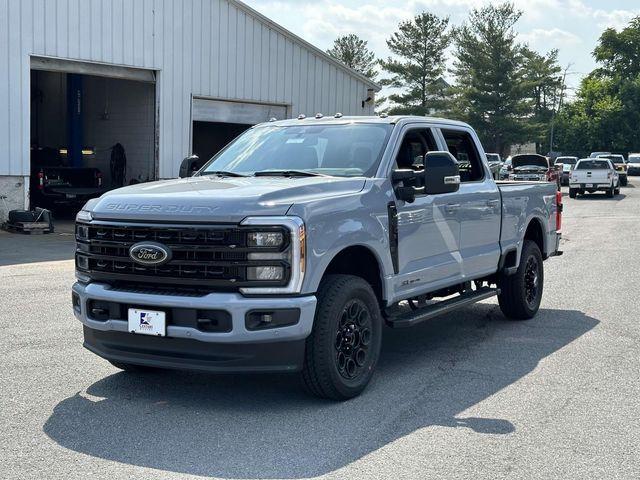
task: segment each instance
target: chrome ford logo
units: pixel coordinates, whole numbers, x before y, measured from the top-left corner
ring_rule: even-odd
[[[140,242],[131,246],[129,250],[129,256],[136,262],[145,265],[152,266],[161,265],[171,260],[171,250],[167,247],[161,244],[152,242]]]

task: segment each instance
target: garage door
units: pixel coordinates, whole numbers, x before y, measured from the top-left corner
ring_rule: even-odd
[[[252,125],[268,121],[272,118],[281,119],[287,118],[287,107],[280,105],[273,105],[223,101],[199,98],[193,98],[193,121],[200,122],[231,123],[237,124]]]

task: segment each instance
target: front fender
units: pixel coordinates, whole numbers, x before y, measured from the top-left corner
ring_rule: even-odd
[[[379,185],[372,181],[367,183],[363,191],[353,194],[308,202],[293,205],[287,214],[301,217],[305,222],[307,238],[306,253],[306,271],[301,293],[308,294],[315,293],[326,270],[330,263],[340,252],[349,247],[358,246],[366,247],[377,259],[381,273],[383,286],[383,295],[386,295],[384,277],[393,271],[389,246],[387,203],[387,195],[380,191]]]

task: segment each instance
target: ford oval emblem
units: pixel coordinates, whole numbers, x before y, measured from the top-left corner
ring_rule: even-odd
[[[129,250],[129,255],[134,261],[143,265],[152,266],[156,266],[164,264],[171,260],[171,250],[167,247],[161,244],[153,242],[140,242],[131,246]]]

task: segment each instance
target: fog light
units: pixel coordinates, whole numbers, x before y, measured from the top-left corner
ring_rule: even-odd
[[[284,237],[282,232],[253,232],[248,234],[247,240],[248,246],[253,247],[276,247],[282,245]]]
[[[260,266],[256,267],[247,267],[247,279],[255,281],[278,281],[284,279],[284,274],[283,267],[279,266]]]
[[[89,258],[83,255],[76,255],[76,267],[82,270],[88,270],[89,268]]]

